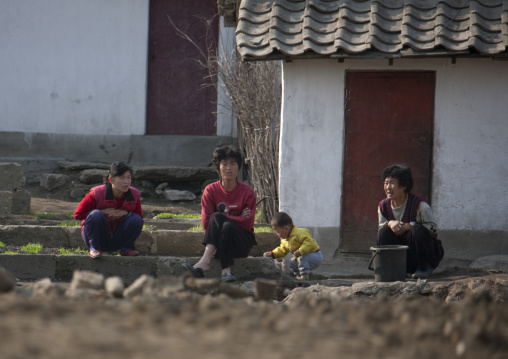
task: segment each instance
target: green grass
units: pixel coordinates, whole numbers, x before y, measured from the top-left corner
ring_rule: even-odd
[[[3,253],[6,254],[12,254],[10,255],[15,254],[20,254],[17,252],[11,251],[7,251]]]
[[[0,248],[4,248],[5,246],[5,244],[4,243],[0,241]]]
[[[178,218],[187,218],[196,219],[201,218],[201,215],[197,214],[182,214],[164,213],[160,213],[155,216],[159,219]]]
[[[69,249],[61,247],[59,250],[59,253],[63,255],[72,255],[85,254],[89,253],[85,250],[80,248],[75,248]]]
[[[74,214],[72,213],[57,214],[55,213],[36,213],[31,215],[38,218],[50,219],[62,216],[62,215],[72,219],[74,216]]]
[[[191,231],[204,231],[203,227],[201,226],[203,225],[200,225],[192,227],[188,230]]]
[[[261,227],[255,227],[254,230],[255,233],[268,233],[273,231],[271,227],[265,226]]]
[[[255,222],[258,223],[259,223],[259,222],[261,215],[261,209],[259,208],[256,209]]]
[[[63,221],[58,224],[58,226],[63,227],[76,227],[81,226],[81,221],[73,220],[66,220],[68,221]]]
[[[37,254],[38,253],[42,250],[43,246],[42,244],[36,243],[27,243],[29,244],[20,247],[20,250],[26,252],[33,254]]]

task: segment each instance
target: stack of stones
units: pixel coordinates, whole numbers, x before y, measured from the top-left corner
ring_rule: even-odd
[[[8,218],[14,215],[30,213],[30,205],[31,197],[29,192],[25,190],[25,179],[22,165],[15,163],[0,163],[0,218]]]

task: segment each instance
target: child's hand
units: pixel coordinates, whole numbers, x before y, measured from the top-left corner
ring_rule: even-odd
[[[264,254],[263,252],[263,257],[267,257],[274,258],[274,257],[273,253],[269,252],[265,252]]]
[[[301,257],[301,254],[299,250],[298,250],[293,253],[293,254],[295,258],[297,258]]]

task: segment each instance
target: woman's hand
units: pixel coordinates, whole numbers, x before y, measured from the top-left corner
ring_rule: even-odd
[[[301,257],[301,254],[299,250],[296,250],[293,254],[295,258],[297,258]]]
[[[412,226],[411,225],[410,223],[405,223],[394,220],[388,222],[388,225],[397,236],[399,236],[410,230]]]
[[[251,209],[247,207],[243,209],[241,213],[242,216],[248,217],[251,213]]]
[[[108,208],[101,210],[104,215],[109,219],[112,220],[116,220],[121,218],[127,215],[128,213],[128,211],[120,209]]]
[[[263,252],[263,257],[267,257],[274,258],[274,256],[272,252],[265,252],[264,254]]]

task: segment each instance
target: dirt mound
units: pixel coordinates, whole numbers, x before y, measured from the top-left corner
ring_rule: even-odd
[[[0,347],[0,356],[7,359],[36,357],[49,358],[239,358],[338,358],[433,358],[506,358],[508,353],[508,308],[505,303],[494,302],[488,294],[481,292],[448,304],[434,297],[408,296],[346,299],[335,297],[312,295],[310,287],[308,294],[286,304],[270,301],[257,301],[252,297],[239,299],[223,294],[186,290],[156,295],[149,293],[129,299],[115,299],[102,292],[65,298],[54,294],[37,295],[24,288],[0,296],[0,336],[4,344]]]

